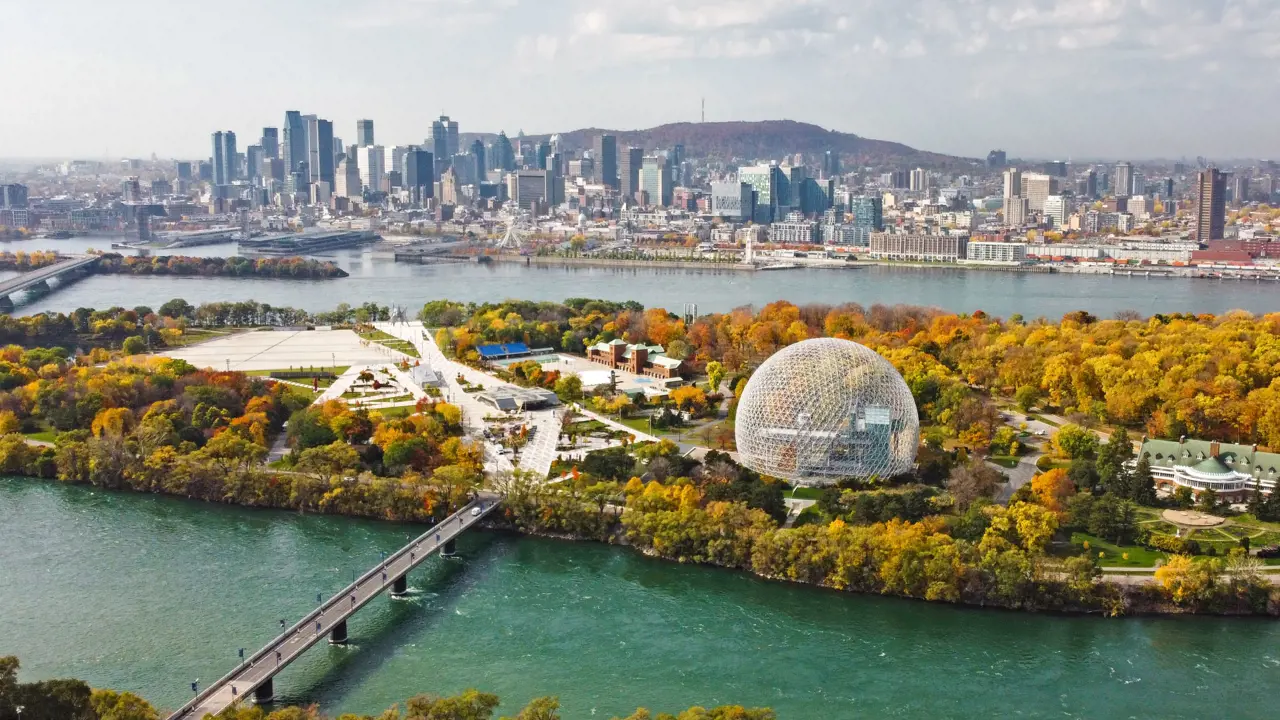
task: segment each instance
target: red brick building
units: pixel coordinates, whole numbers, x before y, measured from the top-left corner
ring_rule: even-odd
[[[679,378],[683,365],[682,361],[665,356],[663,348],[658,345],[628,344],[619,338],[607,343],[598,343],[587,348],[586,356],[590,360],[607,366],[614,369],[621,369],[639,375],[643,375],[663,379]]]

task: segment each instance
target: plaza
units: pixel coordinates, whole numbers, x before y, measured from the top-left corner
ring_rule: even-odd
[[[406,356],[376,343],[369,343],[350,330],[317,329],[313,330],[273,330],[242,332],[188,347],[167,351],[162,355],[183,359],[197,367],[248,372],[270,370],[346,367],[361,365],[377,365],[403,360]]]

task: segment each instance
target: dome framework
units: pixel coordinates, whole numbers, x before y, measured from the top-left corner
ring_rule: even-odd
[[[911,471],[919,441],[919,420],[913,397],[903,378],[887,360],[865,346],[847,340],[823,338],[807,340],[784,348],[764,362],[748,382],[738,406],[735,436],[741,463],[755,471],[802,485],[830,485],[845,479],[885,478]]]

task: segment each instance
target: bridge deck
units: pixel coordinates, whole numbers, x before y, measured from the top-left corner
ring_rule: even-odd
[[[23,290],[40,282],[48,280],[70,270],[97,262],[99,258],[95,255],[85,257],[77,257],[61,261],[55,264],[29,271],[23,274],[0,283],[0,298]]]
[[[317,642],[327,639],[332,629],[352,616],[363,606],[391,588],[395,581],[491,512],[497,506],[498,495],[483,494],[388,557],[271,641],[228,674],[211,684],[185,705],[169,716],[168,720],[198,720],[208,714],[216,714],[239,700],[252,696],[253,690],[270,679]]]

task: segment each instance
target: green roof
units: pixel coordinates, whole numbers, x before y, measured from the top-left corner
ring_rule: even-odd
[[[1224,475],[1233,471],[1216,458],[1210,457],[1194,466],[1193,470],[1205,474]]]
[[[1208,440],[1190,439],[1184,441],[1155,439],[1144,441],[1140,454],[1146,455],[1152,466],[1171,468],[1175,466],[1192,467],[1202,472],[1222,474],[1234,470],[1251,475],[1256,478],[1274,479],[1280,477],[1280,453],[1257,451],[1254,446],[1231,443],[1217,443],[1217,455],[1212,453],[1214,443]]]

